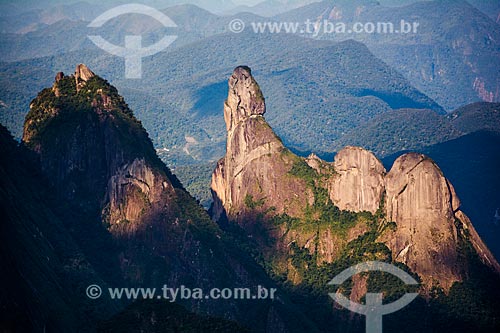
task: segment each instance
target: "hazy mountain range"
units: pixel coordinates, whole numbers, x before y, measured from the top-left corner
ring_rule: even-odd
[[[309,3],[318,2],[322,0],[211,0],[149,0],[145,1],[137,1],[136,3],[144,3],[157,8],[162,8],[174,5],[189,3],[206,9],[216,13],[241,12],[246,11],[261,15],[270,16],[295,8],[303,6]],[[10,16],[35,9],[50,8],[54,6],[60,6],[84,3],[97,7],[104,5],[107,6],[114,6],[125,3],[124,1],[109,1],[105,4],[94,0],[81,1],[81,0],[64,1],[60,0],[48,0],[38,1],[28,0],[12,1],[5,1],[0,5],[2,16]],[[467,1],[497,22],[500,11],[500,7],[497,1],[493,0],[469,0]],[[381,0],[380,3],[385,6],[397,7],[404,6],[414,3],[419,2],[419,0]]]

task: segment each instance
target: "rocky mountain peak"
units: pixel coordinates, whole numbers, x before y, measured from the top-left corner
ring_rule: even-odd
[[[421,154],[409,153],[398,158],[386,177],[386,216],[389,221],[395,221],[397,225],[397,230],[388,241],[394,257],[399,261],[404,262],[413,270],[418,272],[424,280],[432,278],[438,280],[443,287],[450,288],[453,281],[461,281],[463,277],[460,265],[454,264],[459,262],[458,249],[459,244],[455,213],[459,207],[459,201],[452,186],[444,176],[438,166],[429,158]],[[425,281],[429,284],[433,281]]]
[[[66,76],[61,72],[56,75],[56,81],[52,87],[43,90],[30,104],[30,111],[26,117],[23,136],[23,143],[38,153],[43,171],[47,174],[59,194],[76,203],[84,202],[87,210],[95,213],[102,210],[102,199],[106,192],[112,205],[113,191],[109,191],[110,179],[123,172],[138,173],[143,177],[150,176],[144,182],[152,186],[150,180],[153,179],[147,169],[157,169],[162,175],[155,178],[158,183],[162,184],[161,178],[166,178],[169,186],[158,186],[168,188],[181,186],[178,182],[162,164],[156,154],[147,134],[116,89],[105,80],[94,74],[87,66],[81,64],[76,66],[75,75]],[[118,209],[111,215],[110,223],[125,219],[134,223],[133,213],[117,213]],[[137,165],[143,166],[141,172],[137,171]]]
[[[64,74],[63,72],[59,72],[56,74],[55,81],[56,83],[60,81],[64,78]]]
[[[265,103],[261,92],[248,67],[237,67],[230,78],[228,98],[224,106],[224,112],[228,133],[225,157],[219,161],[212,177],[212,190],[214,197],[213,218],[224,216],[243,227],[255,240],[264,239],[261,245],[268,250],[269,261],[281,256],[279,274],[286,274],[292,283],[300,283],[303,276],[286,262],[295,250],[290,252],[287,245],[294,243],[296,247],[315,255],[318,263],[336,261],[347,246],[358,246],[361,239],[369,237],[380,246],[385,246],[392,260],[403,263],[422,278],[424,288],[440,287],[447,291],[454,283],[467,278],[467,260],[461,251],[465,244],[471,244],[483,263],[498,271],[499,265],[477,234],[467,217],[459,210],[460,202],[453,187],[436,164],[425,155],[414,153],[405,154],[397,159],[388,174],[380,161],[371,151],[358,147],[346,147],[338,152],[333,162],[326,162],[313,154],[306,158],[296,156],[287,149],[264,119]],[[367,243],[360,251],[370,248]]]
[[[249,68],[245,66],[240,66],[235,69],[229,80],[228,97],[224,105],[224,115],[228,131],[225,157],[219,161],[213,176],[211,186],[214,197],[213,213],[216,218],[228,213],[233,219],[232,212],[234,206],[234,213],[244,210],[253,204],[253,200],[262,202],[262,208],[274,208],[277,212],[294,211],[293,202],[299,201],[302,205],[306,202],[303,182],[280,183],[286,187],[277,189],[275,180],[285,178],[295,159],[293,154],[285,154],[285,149],[282,143],[265,120],[263,116],[266,110],[264,97]],[[277,192],[287,193],[283,196],[275,197]],[[248,186],[256,182],[256,186]]]
[[[95,76],[95,74],[84,64],[81,64],[77,65],[75,70],[75,74],[74,74],[77,86],[77,90],[78,90],[91,78]]]
[[[224,108],[224,116],[228,131],[233,129],[240,122],[252,116],[262,115],[266,112],[265,100],[259,86],[251,74],[251,69],[246,66],[238,66],[233,72],[229,80],[229,93]]]
[[[95,76],[95,74],[84,64],[80,64],[76,66],[75,73],[75,78],[78,80],[87,81],[91,78]]]
[[[51,137],[42,135],[46,126],[54,120],[53,126],[59,126],[63,127],[71,123],[76,122],[79,117],[84,116],[88,118],[101,117],[100,122],[106,121],[105,115],[111,113],[119,113],[123,122],[139,123],[133,113],[115,88],[102,78],[92,72],[87,66],[81,64],[77,66],[73,75],[66,75],[62,72],[57,73],[52,87],[44,89],[30,102],[30,111],[26,116],[23,134],[23,141],[35,149],[40,143],[40,139]],[[86,125],[92,123],[88,121]]]

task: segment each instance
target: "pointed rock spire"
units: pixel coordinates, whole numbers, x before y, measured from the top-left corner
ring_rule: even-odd
[[[83,81],[87,81],[95,75],[85,64],[78,64],[75,71],[75,77],[77,80],[80,79]]]
[[[75,78],[76,82],[77,90],[78,91],[82,88],[89,79],[95,76],[95,75],[87,66],[83,64],[78,64],[75,70]]]
[[[56,74],[55,81],[56,83],[63,79],[64,78],[64,74],[63,72],[59,72]]]
[[[224,116],[228,131],[232,130],[239,122],[255,115],[262,115],[266,112],[265,100],[259,86],[251,74],[251,69],[246,66],[240,66],[235,68],[232,75],[229,80],[229,93],[224,108]]]

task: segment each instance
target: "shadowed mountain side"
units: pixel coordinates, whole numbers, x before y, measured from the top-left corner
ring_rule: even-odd
[[[73,75],[58,73],[52,87],[42,90],[30,105],[30,111],[26,117],[23,142],[39,159],[43,174],[48,180],[56,195],[78,215],[85,217],[74,221],[75,237],[82,245],[92,234],[92,228],[98,228],[107,235],[106,241],[116,248],[104,253],[120,263],[115,273],[120,275],[127,286],[158,288],[166,284],[170,287],[184,286],[206,290],[216,287],[220,288],[253,287],[260,285],[275,285],[249,254],[236,247],[232,238],[225,234],[185,190],[177,179],[158,157],[146,132],[117,90],[106,81],[93,73],[87,66],[80,64]],[[191,298],[182,303],[191,311],[234,320],[257,331],[265,331],[278,324],[285,331],[314,330],[314,325],[298,312],[288,300],[286,294],[282,294],[279,302],[230,299],[222,301]],[[103,254],[92,251],[92,262],[99,261]],[[90,243],[104,241],[100,238]],[[263,317],[267,320],[255,320]]]
[[[118,260],[113,260],[107,251],[116,249],[110,244],[107,246],[95,239],[88,239],[83,250],[75,237],[75,224],[81,216],[74,213],[55,196],[48,181],[42,173],[31,153],[16,143],[4,127],[0,125],[0,187],[0,211],[2,218],[0,225],[0,260],[2,267],[0,281],[3,287],[0,293],[0,329],[8,332],[44,330],[48,331],[73,332],[91,330],[95,323],[108,317],[120,310],[123,306],[122,302],[107,299],[91,300],[85,294],[85,290],[89,284],[99,284],[103,289],[112,284],[119,284],[122,280],[116,277],[116,273],[119,269]],[[98,265],[86,255],[95,250],[90,242],[100,247],[101,254]],[[93,236],[103,236],[94,232]]]

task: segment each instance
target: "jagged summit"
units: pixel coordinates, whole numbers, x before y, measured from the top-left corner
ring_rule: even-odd
[[[78,81],[80,79],[83,81],[87,81],[92,77],[96,75],[84,64],[80,64],[76,66],[75,73],[75,77]]]
[[[390,259],[403,263],[420,276],[426,289],[438,286],[446,291],[456,282],[466,280],[468,263],[461,248],[469,243],[481,260],[496,271],[500,271],[498,264],[477,234],[469,220],[460,209],[460,202],[453,187],[436,164],[424,155],[411,153],[401,156],[388,173],[378,158],[372,153],[360,147],[346,147],[337,153],[333,162],[326,162],[314,155],[304,158],[295,155],[286,148],[262,116],[265,112],[265,102],[262,93],[249,68],[241,65],[235,69],[229,80],[228,98],[224,106],[224,114],[228,131],[226,155],[219,162],[213,174],[211,186],[214,198],[213,214],[216,219],[225,216],[242,227],[267,250],[267,257],[277,269],[276,274],[286,275],[291,282],[298,283],[307,276],[298,272],[296,267],[290,266],[289,259],[295,253],[288,248],[291,243],[315,256],[317,263],[333,262],[345,255],[344,250],[364,237],[372,239],[361,251],[382,245]],[[381,253],[366,254],[362,257],[380,259]]]
[[[76,66],[75,73],[71,76],[74,77],[77,93],[84,85],[88,81],[97,75],[89,69],[85,64],[80,64]],[[57,88],[59,82],[65,78],[64,72],[57,72],[53,89],[57,96],[59,92]]]
[[[78,118],[85,114],[88,120],[92,115],[117,114],[121,115],[121,120],[139,124],[132,111],[125,102],[122,96],[119,95],[117,89],[104,79],[93,73],[88,67],[83,64],[79,64],[75,69],[75,73],[67,76],[62,72],[58,72],[55,77],[55,81],[51,88],[47,88],[41,91],[38,95],[30,104],[30,111],[26,117],[23,135],[23,141],[30,146],[38,145],[38,137],[45,129],[48,124],[57,119],[53,125],[59,123],[64,124],[63,118],[67,123],[78,122]],[[140,130],[145,133],[144,129]]]
[[[74,73],[77,89],[77,90],[81,89],[85,83],[93,77],[96,75],[84,64],[79,64],[78,66],[77,64],[75,71],[75,75]]]

